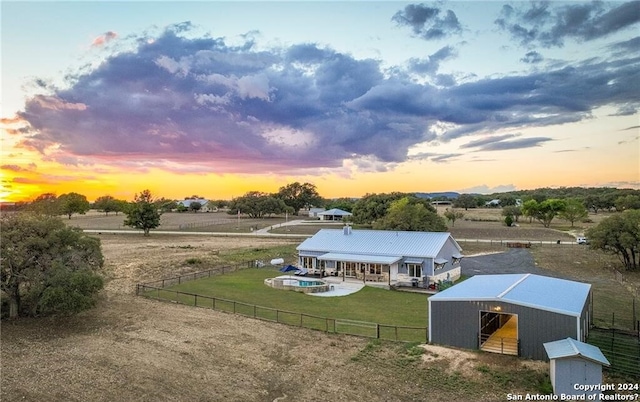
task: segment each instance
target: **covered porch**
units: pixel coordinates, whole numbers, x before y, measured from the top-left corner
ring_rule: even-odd
[[[365,282],[385,283],[391,285],[393,278],[393,267],[397,266],[397,262],[403,257],[399,256],[388,256],[360,255],[340,253],[326,253],[317,257],[320,264],[324,266],[324,271],[327,275],[339,277],[344,280],[349,279],[359,280]]]

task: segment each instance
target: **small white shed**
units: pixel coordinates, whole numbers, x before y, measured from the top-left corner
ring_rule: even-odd
[[[550,360],[550,375],[551,381],[555,395],[594,395],[600,392],[597,386],[594,391],[583,390],[590,387],[579,387],[583,389],[576,389],[575,384],[584,385],[600,385],[602,382],[602,365],[610,366],[609,362],[598,347],[569,338],[566,339],[545,343],[543,345]]]

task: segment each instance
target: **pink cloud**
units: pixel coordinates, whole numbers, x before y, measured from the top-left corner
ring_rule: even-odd
[[[87,106],[83,103],[76,103],[66,102],[57,97],[53,96],[48,96],[40,95],[35,97],[34,101],[42,107],[47,109],[58,110],[78,110],[83,111],[87,109]]]
[[[108,31],[103,34],[95,38],[92,42],[91,46],[94,47],[99,47],[114,39],[118,36],[115,32],[112,31]]]

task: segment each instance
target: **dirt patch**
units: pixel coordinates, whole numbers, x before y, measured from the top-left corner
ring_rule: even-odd
[[[448,366],[447,370],[452,374],[458,372],[463,374],[468,377],[472,377],[479,378],[479,372],[477,371],[478,359],[478,354],[476,353],[433,345],[421,345],[421,347],[425,349],[425,353],[423,356],[423,361],[427,363],[440,361],[444,361],[448,362]]]

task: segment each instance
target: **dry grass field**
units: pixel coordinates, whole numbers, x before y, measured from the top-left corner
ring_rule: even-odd
[[[149,300],[134,295],[136,283],[204,269],[210,266],[252,258],[292,257],[295,240],[259,237],[239,238],[186,235],[161,235],[152,233],[148,238],[137,235],[100,235],[106,262],[105,269],[108,281],[96,308],[71,318],[29,319],[2,322],[1,333],[2,371],[0,390],[2,401],[313,401],[449,401],[453,400],[504,401],[507,393],[537,393],[549,366],[498,355],[437,349],[419,350],[412,345],[380,342],[346,336],[331,335],[209,310]],[[615,263],[608,257],[594,257],[581,248],[565,246],[561,248],[535,247],[531,250],[539,266],[565,272],[588,281],[603,281],[605,290],[628,295],[603,267]],[[512,230],[489,222],[456,222],[455,231],[488,235],[491,230]],[[540,225],[531,225],[525,235],[555,238],[560,232],[540,229]],[[466,254],[501,249],[497,246],[485,244],[463,244]],[[73,223],[98,219],[87,216],[72,219]],[[564,249],[586,253],[578,255],[573,252],[557,254]],[[199,261],[196,267],[188,261]],[[638,276],[629,278],[638,283]]]
[[[286,246],[289,242],[277,239],[155,235],[148,238],[135,235],[105,235],[101,236],[109,281],[96,308],[71,318],[43,319],[26,319],[2,322],[2,370],[1,389],[3,401],[156,401],[160,400],[187,401],[289,401],[420,400],[449,401],[461,395],[469,400],[488,401],[504,400],[504,392],[534,391],[545,373],[513,358],[475,353],[463,358],[422,361],[423,354],[401,344],[371,342],[355,337],[330,335],[203,309],[148,300],[134,295],[136,282],[171,276],[193,269],[184,261],[194,258],[212,263],[237,259],[236,252],[240,249],[256,252],[275,246]],[[491,377],[513,378],[503,391],[495,391]],[[433,351],[432,360],[439,355]]]

